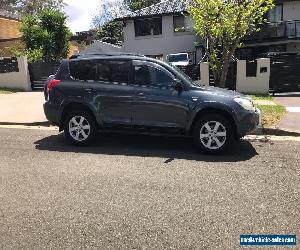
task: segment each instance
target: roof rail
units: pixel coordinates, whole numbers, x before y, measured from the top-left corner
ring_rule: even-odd
[[[145,57],[144,55],[133,53],[117,52],[109,52],[107,53],[90,53],[80,54],[72,55],[70,58],[70,59],[85,58],[101,56],[130,56]]]

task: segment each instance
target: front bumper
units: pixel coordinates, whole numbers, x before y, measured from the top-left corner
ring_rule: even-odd
[[[249,112],[239,121],[238,128],[238,137],[240,138],[256,130],[262,123],[261,115],[261,111],[260,110],[256,108],[254,112]]]

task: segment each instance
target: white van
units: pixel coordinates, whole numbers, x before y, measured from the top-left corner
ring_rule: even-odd
[[[188,53],[179,53],[175,54],[168,54],[166,58],[167,62],[168,62],[173,65],[178,66],[186,66],[190,64],[191,64],[191,60]]]

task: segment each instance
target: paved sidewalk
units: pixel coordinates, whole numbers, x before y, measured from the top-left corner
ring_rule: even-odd
[[[43,123],[47,122],[45,115],[43,110],[44,96],[42,92],[21,92],[13,94],[0,94],[0,123],[24,124]]]
[[[274,98],[274,101],[280,104],[285,106],[288,112],[283,118],[276,126],[276,128],[284,130],[294,131],[296,132],[300,132],[300,93],[294,93],[296,94],[281,95]]]

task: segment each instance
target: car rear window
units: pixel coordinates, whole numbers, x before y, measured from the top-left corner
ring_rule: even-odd
[[[94,81],[96,78],[96,70],[97,66],[94,60],[82,60],[78,61],[71,61],[69,64],[70,75],[71,79],[75,80],[86,81]]]
[[[68,66],[62,66],[60,72],[61,70],[61,77],[65,76],[66,78],[68,77],[74,80],[87,81],[109,82],[122,83],[129,83],[129,78],[130,66],[129,61],[125,60],[103,60],[95,59],[93,60],[78,60],[70,61]]]

